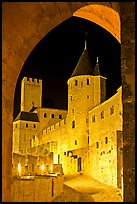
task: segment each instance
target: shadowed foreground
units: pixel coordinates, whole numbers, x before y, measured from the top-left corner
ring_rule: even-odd
[[[83,175],[76,175],[78,176],[73,176],[65,177],[64,180],[64,189],[63,193],[52,200],[52,202],[122,202],[122,197],[119,190],[110,186],[101,183],[95,180],[90,177]]]

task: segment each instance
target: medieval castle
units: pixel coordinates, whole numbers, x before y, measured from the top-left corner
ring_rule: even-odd
[[[89,58],[86,43],[85,44],[85,48],[71,76],[67,81],[68,87],[68,110],[64,110],[42,107],[42,80],[25,77],[23,78],[21,86],[21,110],[13,123],[13,147],[12,151],[13,157],[12,163],[13,171],[13,176],[22,175],[37,175],[49,173],[59,173],[63,172],[64,175],[82,173],[90,176],[99,181],[115,187],[122,187],[122,173],[123,169],[122,154],[122,127],[123,123],[122,110],[122,87],[120,87],[112,97],[106,100],[106,78],[100,75],[98,59],[95,68],[93,68]]]

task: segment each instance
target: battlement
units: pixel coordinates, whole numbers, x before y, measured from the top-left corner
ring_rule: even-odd
[[[60,128],[64,127],[66,124],[66,118],[64,119],[49,127],[43,130],[43,133],[49,134],[54,131],[55,131]]]
[[[34,83],[35,85],[38,84],[42,84],[42,80],[40,79],[28,77],[24,77],[22,81],[25,82],[30,83],[28,84],[32,83],[30,84]]]

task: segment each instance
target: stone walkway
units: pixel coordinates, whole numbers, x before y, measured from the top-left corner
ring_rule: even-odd
[[[122,202],[122,197],[118,189],[112,187],[105,184],[103,184],[95,180],[90,177],[83,175],[78,175],[76,176],[68,176],[64,178],[64,192],[59,196],[55,198],[54,199],[52,202]]]

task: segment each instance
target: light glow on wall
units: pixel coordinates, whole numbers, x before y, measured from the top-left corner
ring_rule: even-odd
[[[41,165],[41,170],[44,171],[44,164]]]
[[[21,173],[21,165],[22,164],[18,163],[18,170],[19,176]]]
[[[50,172],[53,172],[53,165],[51,163],[50,168]]]
[[[54,159],[53,163],[56,164],[58,164],[58,154],[54,154]]]

